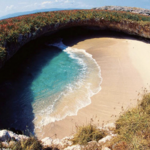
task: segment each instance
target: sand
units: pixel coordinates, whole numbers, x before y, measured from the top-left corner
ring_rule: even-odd
[[[149,89],[150,79],[150,66],[149,68],[150,60],[150,44],[143,41],[140,41],[132,37],[124,36],[120,37],[108,37],[86,38],[81,38],[80,40],[72,39],[72,47],[81,49],[85,49],[88,53],[92,54],[94,59],[96,60],[99,65],[101,69],[101,75],[103,79],[101,86],[101,90],[98,94],[94,95],[91,99],[91,104],[88,106],[79,110],[77,116],[71,116],[67,117],[63,120],[51,123],[43,127],[42,132],[44,134],[37,133],[38,138],[50,137],[53,138],[61,138],[72,135],[75,132],[76,126],[83,125],[87,124],[92,118],[100,127],[103,123],[107,124],[108,123],[115,122],[122,110],[126,110],[136,105],[137,104],[138,94],[140,92],[142,92],[142,87],[145,87]]]

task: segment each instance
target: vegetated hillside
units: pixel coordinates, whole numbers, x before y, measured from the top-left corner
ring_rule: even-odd
[[[67,10],[73,10],[73,8],[69,8],[65,9],[61,8],[52,8],[48,9],[40,9],[29,11],[23,12],[19,12],[11,14],[10,14],[0,17],[0,20],[4,19],[13,18],[11,17],[16,17],[20,16],[25,15],[36,13],[45,12],[54,11]]]
[[[19,48],[28,42],[36,38],[41,36],[46,33],[58,30],[59,29],[66,27],[77,26],[83,26],[87,25],[92,26],[97,26],[101,28],[105,27],[109,29],[113,29],[125,32],[131,34],[133,34],[148,38],[150,38],[150,17],[142,15],[129,13],[129,12],[114,11],[100,10],[70,10],[68,11],[59,11],[39,13],[24,16],[11,18],[10,19],[2,20],[0,22],[0,67],[11,57],[19,50]]]

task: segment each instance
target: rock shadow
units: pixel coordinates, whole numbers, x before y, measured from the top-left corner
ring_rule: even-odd
[[[33,109],[32,105],[34,101],[34,97],[33,92],[31,89],[31,85],[34,80],[39,76],[41,72],[43,67],[49,62],[57,55],[62,51],[54,47],[49,47],[44,45],[44,41],[40,40],[42,39],[38,39],[33,41],[32,41],[27,44],[18,51],[3,67],[0,71],[0,129],[9,129],[15,131],[21,130],[27,134],[29,133],[34,134],[34,125],[32,121],[33,121],[34,117]]]

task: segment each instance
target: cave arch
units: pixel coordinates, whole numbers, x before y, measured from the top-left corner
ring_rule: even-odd
[[[56,32],[63,29],[74,27],[86,27],[100,30],[104,30],[104,29],[116,31],[121,32],[132,35],[134,35],[145,38],[150,38],[150,29],[146,26],[142,26],[140,25],[136,22],[131,22],[124,20],[119,22],[104,20],[103,17],[100,21],[92,20],[93,19],[87,20],[79,20],[72,22],[70,21],[66,23],[59,24],[55,24],[52,26],[45,26],[36,30],[36,31],[29,33],[23,34],[25,35],[19,34],[17,43],[11,42],[13,43],[7,43],[6,41],[5,45],[7,53],[7,54],[4,60],[0,63],[0,67],[2,67],[5,63],[8,60],[24,45],[31,41],[43,36],[48,35],[52,35]]]

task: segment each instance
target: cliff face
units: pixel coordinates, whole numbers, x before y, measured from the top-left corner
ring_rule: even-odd
[[[44,34],[48,33],[52,34],[54,32],[59,30],[60,29],[72,27],[77,26],[95,26],[99,28],[100,29],[106,29],[118,31],[133,35],[135,35],[146,38],[150,38],[150,27],[146,26],[139,25],[139,24],[135,22],[129,21],[124,20],[119,22],[113,21],[115,22],[106,20],[103,18],[102,18],[95,20],[96,19],[87,20],[81,21],[83,20],[71,21],[67,23],[57,24],[56,24],[52,26],[46,26],[40,29],[38,29],[34,32],[23,35],[21,33],[18,38],[18,42],[16,44],[15,42],[9,43],[5,43],[5,47],[7,52],[7,54],[5,58],[1,63],[0,61],[0,67],[2,67],[8,59],[9,59],[25,44],[32,40],[44,35]]]

